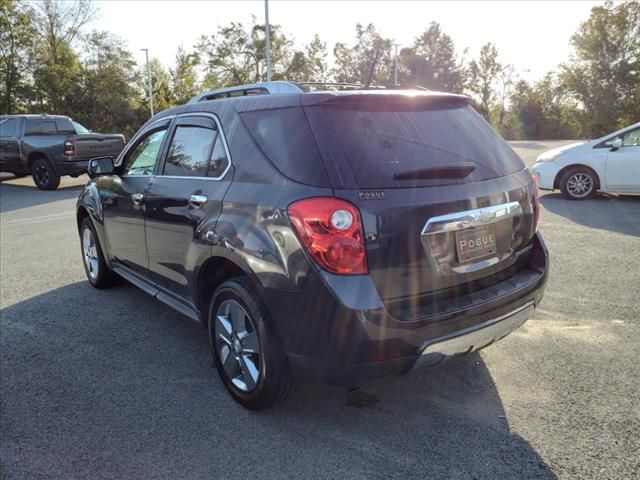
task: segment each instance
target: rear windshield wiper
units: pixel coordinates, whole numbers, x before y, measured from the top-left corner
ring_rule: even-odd
[[[461,179],[466,177],[475,170],[475,164],[465,162],[453,164],[436,166],[411,170],[396,173],[392,176],[394,180],[405,180],[428,179]]]

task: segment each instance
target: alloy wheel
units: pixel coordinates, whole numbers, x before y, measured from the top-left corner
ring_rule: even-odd
[[[48,169],[45,164],[41,164],[37,166],[35,170],[37,182],[41,185],[45,185],[48,183],[49,179],[49,173]]]
[[[588,196],[592,192],[593,188],[593,180],[590,175],[582,172],[579,172],[572,175],[567,181],[566,188],[570,195],[576,198],[582,198]]]
[[[90,278],[95,281],[98,276],[99,262],[98,260],[96,243],[90,228],[85,228],[82,239],[83,255],[87,271]]]
[[[217,354],[226,375],[236,388],[245,392],[249,392],[256,388],[260,377],[260,367],[261,355],[259,342],[255,327],[250,316],[240,303],[235,300],[230,299],[224,301],[217,309],[215,320],[215,337],[214,342]]]

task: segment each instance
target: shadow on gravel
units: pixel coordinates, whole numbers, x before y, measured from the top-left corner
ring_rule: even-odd
[[[529,443],[511,431],[496,387],[480,356],[475,354],[413,375],[374,382],[352,393],[340,388],[316,385],[301,386],[286,403],[261,413],[246,411],[231,400],[213,369],[207,338],[200,326],[177,314],[128,284],[97,292],[85,282],[78,282],[5,308],[0,314],[0,375],[2,440],[0,450],[4,472],[12,478],[363,478],[556,478]]]
[[[603,229],[634,236],[640,236],[640,196],[627,196],[597,195],[590,199],[581,201],[571,201],[566,199],[559,193],[548,193],[540,197],[541,204],[551,213],[562,216],[576,223],[592,228]]]
[[[61,186],[57,190],[47,191],[40,190],[34,185],[10,184],[5,181],[0,184],[0,212],[4,213],[29,207],[41,205],[52,202],[73,198],[77,198],[83,185],[75,185]]]

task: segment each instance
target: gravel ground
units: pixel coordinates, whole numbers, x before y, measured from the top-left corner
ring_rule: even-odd
[[[199,326],[126,283],[108,291],[94,291],[84,278],[74,218],[75,198],[84,179],[65,179],[59,191],[38,192],[29,179],[3,181],[0,187],[0,478],[7,479],[298,478],[538,478],[631,479],[640,475],[640,325],[640,197],[600,197],[584,202],[567,202],[557,193],[544,193],[540,228],[551,252],[552,269],[546,296],[534,318],[516,333],[484,351],[414,375],[377,381],[355,392],[324,386],[303,386],[283,405],[259,414],[245,411],[230,399],[214,371],[205,335]],[[537,154],[563,142],[514,142],[514,147],[530,166]]]

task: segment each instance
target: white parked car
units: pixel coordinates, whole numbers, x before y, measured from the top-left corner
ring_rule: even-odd
[[[586,199],[597,191],[611,193],[640,193],[640,122],[595,140],[568,145],[545,152],[539,156],[532,168],[533,173],[537,178],[540,189],[549,190],[560,189],[566,198],[574,200]]]

